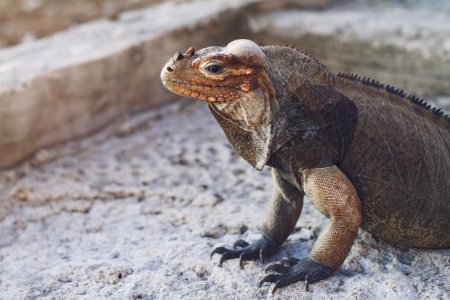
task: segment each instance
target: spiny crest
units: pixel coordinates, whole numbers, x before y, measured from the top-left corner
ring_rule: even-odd
[[[358,75],[353,73],[345,72],[340,72],[339,71],[338,76],[349,79],[354,81],[358,81],[368,85],[370,85],[376,88],[383,89],[385,88],[384,84],[378,81],[379,80],[372,79],[368,77]]]
[[[311,54],[304,51],[292,45],[286,44],[276,44],[273,46],[278,46],[283,47],[290,48],[295,50],[306,56],[322,67],[327,70],[327,67],[324,65],[317,59],[312,55]]]
[[[445,113],[441,108],[435,107],[432,106],[425,101],[425,100],[414,95],[408,95],[406,98],[410,101],[417,105],[421,106],[439,116],[441,116],[450,121],[450,115]]]
[[[442,109],[432,106],[425,101],[425,100],[414,95],[408,94],[402,90],[394,87],[390,85],[385,85],[377,80],[368,77],[355,74],[347,72],[339,72],[337,75],[340,77],[348,79],[353,81],[357,81],[370,86],[374,87],[378,89],[384,89],[390,93],[406,99],[414,104],[424,108],[425,109],[432,112],[435,115],[443,118],[450,122],[450,115],[445,113]]]

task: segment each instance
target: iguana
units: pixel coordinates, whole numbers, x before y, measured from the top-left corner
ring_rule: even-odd
[[[450,248],[450,118],[439,109],[434,108],[415,96],[407,96],[404,92],[371,79],[346,73],[334,74],[310,55],[290,46],[260,46],[249,40],[236,40],[223,47],[208,47],[196,52],[191,46],[184,54],[177,52],[162,69],[161,78],[165,87],[176,94],[207,102],[211,112],[225,133],[234,150],[259,171],[266,165],[271,167],[276,190],[271,201],[260,238],[252,243],[238,240],[233,249],[218,246],[211,254],[221,254],[220,265],[226,260],[239,258],[241,267],[243,261],[272,256],[293,230],[302,210],[303,196],[307,196],[321,213],[331,219],[321,232],[308,257],[300,259],[288,258],[265,269],[271,273],[262,279],[260,285],[267,281],[275,283],[273,290],[301,280],[313,282],[329,277],[343,262],[348,254],[360,227],[382,240],[406,247],[429,248]]]

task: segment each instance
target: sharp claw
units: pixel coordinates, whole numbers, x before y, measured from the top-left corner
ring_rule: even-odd
[[[278,281],[274,286],[271,291],[272,296],[279,287],[278,286]]]
[[[241,253],[239,257],[239,264],[242,270],[243,268],[244,270],[244,261],[251,259],[255,257],[255,252],[250,251],[246,251],[246,252]]]
[[[244,253],[242,253],[239,258],[239,265],[241,269],[244,269]]]
[[[309,292],[309,283],[308,279],[309,275],[306,275],[304,280],[305,282],[305,288],[306,292]]]
[[[289,268],[283,265],[279,264],[271,264],[273,265],[269,265],[265,270],[265,272],[275,272],[283,274],[288,272],[289,270]]]
[[[271,293],[274,294],[277,289],[283,287],[282,283],[281,285],[282,280],[278,280],[280,281],[277,281],[272,289]]]
[[[295,275],[288,277],[284,276],[275,283],[275,285],[272,290],[272,294],[279,288],[281,288],[301,280],[302,276],[300,275]]]
[[[260,281],[259,285],[260,287],[264,284],[262,283],[269,282],[273,282],[271,283],[279,281],[282,277],[281,275],[274,274],[270,274],[266,276]]]
[[[219,261],[219,267],[222,267],[222,265],[225,260],[223,256],[222,256]]]
[[[227,251],[229,250],[224,247],[218,247],[216,248],[211,252],[210,257],[211,258],[212,258],[214,254],[222,254],[226,252]]]
[[[266,258],[265,254],[264,249],[263,247],[261,250],[260,248],[259,254],[260,262],[261,260],[262,264],[265,264],[265,256]]]
[[[249,246],[249,242],[248,244],[246,241],[239,239],[241,240],[237,240],[233,245],[233,246],[235,249],[239,247],[240,248],[244,248],[248,246]]]
[[[239,253],[231,250],[226,250],[230,252],[225,252],[220,259],[219,263],[219,267],[221,267],[224,261],[239,257]]]

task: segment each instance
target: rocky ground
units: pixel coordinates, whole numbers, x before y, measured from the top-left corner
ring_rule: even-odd
[[[270,285],[257,287],[266,267],[259,262],[248,262],[244,270],[240,270],[237,261],[230,261],[218,268],[218,257],[209,258],[210,251],[217,245],[230,245],[237,239],[254,240],[258,235],[265,206],[273,190],[268,169],[259,174],[232,152],[223,134],[204,105],[183,100],[160,109],[123,121],[92,137],[40,151],[34,158],[14,169],[0,172],[1,207],[0,216],[0,299],[292,299],[450,299],[450,250],[429,250],[399,249],[375,240],[361,230],[349,256],[333,277],[310,286],[310,292],[306,291],[303,283],[294,284],[270,295]],[[304,210],[294,233],[270,262],[289,256],[304,257],[326,221],[306,199]]]

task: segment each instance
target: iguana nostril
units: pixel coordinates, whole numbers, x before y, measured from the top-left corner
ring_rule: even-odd
[[[176,62],[181,60],[186,57],[180,52],[178,50],[173,57],[173,60]]]
[[[169,72],[173,72],[175,70],[173,68],[169,67],[167,67],[167,71]]]

